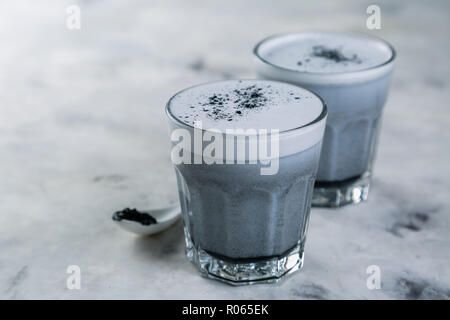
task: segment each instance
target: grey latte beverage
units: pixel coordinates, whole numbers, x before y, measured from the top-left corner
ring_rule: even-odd
[[[377,140],[381,123],[382,110],[386,100],[396,52],[387,42],[374,37],[353,33],[317,32],[286,34],[270,37],[260,42],[254,49],[257,72],[260,78],[279,80],[295,84],[313,91],[323,98],[328,108],[328,117],[317,178],[313,198],[313,206],[324,206],[337,207],[366,200],[368,195],[373,162],[377,146]]]
[[[172,156],[177,178],[185,230],[187,257],[195,263],[203,275],[232,284],[247,284],[257,282],[272,282],[300,268],[303,262],[303,253],[314,181],[318,166],[322,139],[325,128],[326,110],[320,98],[307,90],[281,82],[257,80],[230,80],[199,85],[180,92],[170,99],[166,108],[171,130]],[[211,151],[211,141],[217,142],[215,152]]]

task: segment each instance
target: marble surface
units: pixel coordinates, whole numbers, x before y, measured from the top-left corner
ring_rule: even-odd
[[[450,7],[448,1],[377,1],[381,8],[382,30],[366,30],[366,9],[370,2],[350,1],[314,2],[286,1],[115,1],[33,1],[1,2],[0,111],[0,299],[99,299],[103,298],[174,299],[421,299],[450,297],[450,168],[449,53]],[[184,256],[182,225],[178,223],[165,233],[152,237],[137,237],[120,230],[110,219],[111,213],[127,206],[146,208],[162,206],[177,201],[174,174],[169,160],[168,131],[162,107],[172,94],[188,86],[212,80],[253,77],[251,49],[259,39],[273,33],[307,29],[367,31],[385,38],[398,49],[398,60],[390,96],[386,107],[372,190],[367,203],[338,210],[312,209],[304,269],[277,284],[236,288],[200,277]],[[81,7],[81,30],[71,31],[66,28],[66,7],[74,2]],[[381,290],[368,290],[366,268],[377,264],[381,270]],[[67,290],[68,265],[78,265],[81,269],[81,290]]]

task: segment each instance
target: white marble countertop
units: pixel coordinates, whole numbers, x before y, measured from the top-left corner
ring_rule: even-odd
[[[343,299],[450,298],[450,167],[450,119],[449,2],[377,1],[381,8],[382,30],[366,30],[366,4],[355,1],[320,2],[272,1],[121,1],[111,1],[34,1],[1,3],[0,33],[3,45],[0,54],[0,213],[0,299],[34,298],[79,299],[122,298],[153,299],[306,299]],[[155,237],[137,237],[119,230],[110,219],[112,213],[127,206],[142,208],[156,207],[177,201],[175,178],[169,159],[168,132],[163,107],[173,93],[190,85],[218,79],[253,77],[251,51],[258,39],[273,33],[303,29],[352,30],[373,33],[391,41],[398,51],[398,63],[385,113],[372,191],[368,203],[336,210],[312,209],[304,269],[277,284],[234,287],[200,277],[185,257],[181,222]],[[66,25],[66,7],[75,2],[81,7],[81,30],[67,30]],[[68,265],[78,265],[81,270],[81,290],[69,290],[66,286]],[[368,290],[366,268],[377,264],[381,270],[381,290]]]

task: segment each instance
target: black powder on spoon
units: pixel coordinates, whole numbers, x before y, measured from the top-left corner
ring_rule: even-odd
[[[137,222],[143,225],[149,226],[147,225],[157,224],[157,220],[154,217],[147,213],[139,212],[139,211],[135,209],[126,208],[122,210],[114,213],[112,217],[113,221],[120,221],[125,220]]]

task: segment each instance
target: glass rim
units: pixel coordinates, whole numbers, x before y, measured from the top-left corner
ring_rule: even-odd
[[[375,36],[360,32],[351,32],[347,31],[343,32],[339,31],[300,31],[298,32],[287,32],[274,34],[260,40],[255,46],[253,50],[253,55],[262,62],[276,69],[284,71],[291,72],[298,74],[312,75],[317,76],[334,76],[353,74],[357,74],[377,69],[388,65],[392,63],[396,58],[397,54],[395,48],[387,41],[376,36]],[[377,65],[371,67],[358,70],[351,71],[333,72],[318,72],[302,71],[285,67],[280,66],[269,61],[261,56],[259,52],[261,46],[268,42],[272,40],[291,35],[308,34],[308,33],[337,34],[342,34],[355,35],[373,39],[382,43],[391,51],[391,55],[389,59]]]
[[[224,82],[231,81],[246,81],[269,82],[276,82],[299,87],[304,90],[312,94],[319,99],[322,105],[322,109],[319,115],[315,119],[304,125],[298,127],[292,128],[285,130],[279,131],[279,134],[288,134],[292,133],[296,131],[312,125],[321,121],[326,117],[328,113],[328,109],[326,103],[320,96],[313,92],[305,88],[290,83],[279,81],[274,80],[254,79],[228,79],[224,80],[219,80],[202,83],[191,86],[177,92],[172,96],[166,104],[165,109],[166,114],[169,119],[177,124],[190,129],[195,129],[200,130],[200,129],[188,124],[184,122],[171,113],[170,106],[173,99],[180,94],[191,89],[202,86],[207,84]],[[211,130],[201,128],[203,133]],[[226,131],[222,133],[226,135]]]

